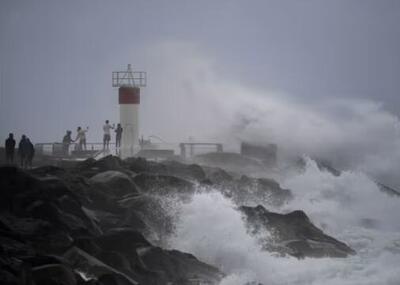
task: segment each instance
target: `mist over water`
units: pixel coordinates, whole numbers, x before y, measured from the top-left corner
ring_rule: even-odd
[[[261,144],[276,142],[280,156],[296,156],[305,154],[332,162],[334,166],[340,169],[362,171],[390,186],[400,188],[400,181],[396,172],[400,167],[400,127],[399,118],[387,110],[382,102],[366,99],[360,99],[350,94],[337,94],[333,96],[321,98],[305,98],[295,93],[289,93],[278,90],[260,89],[239,81],[234,81],[219,72],[219,61],[200,47],[192,43],[176,41],[155,43],[147,52],[142,64],[147,66],[151,81],[158,84],[149,84],[143,97],[141,117],[142,121],[142,131],[144,135],[157,134],[167,142],[185,141],[190,137],[198,141],[214,141],[223,142],[226,150],[238,151],[241,140],[246,140]]]
[[[294,199],[281,209],[267,209],[283,213],[299,209],[304,210],[314,224],[324,230],[328,234],[344,242],[357,251],[357,255],[346,258],[324,258],[320,259],[308,258],[301,260],[291,257],[277,257],[270,253],[260,251],[255,239],[248,235],[240,214],[233,203],[216,192],[196,194],[190,203],[182,205],[180,222],[177,228],[176,236],[170,241],[172,247],[195,254],[201,260],[217,266],[228,275],[220,285],[239,285],[254,281],[277,285],[290,284],[325,284],[332,285],[347,284],[351,285],[362,284],[400,284],[400,275],[397,268],[400,263],[400,227],[397,221],[400,214],[399,200],[380,192],[375,183],[362,173],[354,172],[345,172],[337,178],[328,172],[321,172],[313,161],[308,158],[305,172],[284,179],[281,183],[293,191]]]

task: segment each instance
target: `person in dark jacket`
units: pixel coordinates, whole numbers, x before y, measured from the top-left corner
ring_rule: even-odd
[[[35,151],[34,146],[30,140],[31,139],[27,138],[27,150],[26,163],[26,167],[28,168],[32,168],[32,162],[34,157]]]
[[[70,155],[69,154],[69,147],[72,142],[74,142],[74,141],[71,136],[72,134],[73,133],[69,130],[67,130],[66,134],[63,138],[63,142],[62,140],[63,146],[63,154],[66,156]]]
[[[122,136],[123,128],[122,128],[120,123],[118,123],[117,126],[116,130],[115,128],[116,138],[116,148],[119,148],[121,145],[121,140]]]
[[[15,148],[16,142],[14,138],[13,133],[10,133],[8,138],[6,139],[5,143],[6,159],[6,163],[9,164],[13,164],[14,162],[14,158]]]
[[[29,145],[27,141],[27,137],[24,135],[22,135],[21,139],[18,146],[18,153],[20,158],[21,166],[22,168],[26,168],[27,164],[27,158],[29,151]]]

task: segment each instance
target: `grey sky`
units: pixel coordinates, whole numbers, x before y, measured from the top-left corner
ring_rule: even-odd
[[[0,130],[3,137],[11,130],[18,134],[27,133],[35,140],[54,141],[60,139],[66,129],[74,129],[79,125],[89,125],[93,129],[91,140],[99,140],[93,134],[101,134],[100,128],[104,119],[118,120],[118,111],[116,103],[116,91],[112,89],[110,81],[111,71],[123,68],[128,63],[149,72],[149,87],[142,92],[148,97],[167,96],[171,94],[154,94],[159,81],[163,78],[158,69],[156,61],[150,62],[148,50],[165,42],[181,42],[193,45],[212,60],[213,71],[226,80],[259,90],[275,90],[292,94],[295,100],[307,104],[316,100],[340,97],[370,98],[384,103],[384,107],[399,115],[400,97],[400,1],[389,0],[275,1],[115,1],[0,0],[0,70],[1,74]],[[174,73],[174,61],[170,59],[168,67],[159,68],[167,72]],[[173,76],[168,75],[170,85],[181,84]],[[176,110],[170,110],[173,117]]]

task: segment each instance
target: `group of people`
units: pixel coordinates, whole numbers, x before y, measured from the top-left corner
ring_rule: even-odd
[[[69,130],[67,130],[65,135],[64,135],[62,143],[63,145],[63,153],[68,156],[69,150],[69,145],[74,142],[78,142],[77,146],[77,150],[86,150],[86,133],[88,132],[89,128],[90,127],[86,127],[86,129],[81,128],[80,125],[77,129],[77,135],[74,141],[72,138],[72,132]]]
[[[34,146],[30,140],[26,135],[22,135],[18,145],[18,155],[20,159],[20,164],[22,168],[31,168],[33,159],[35,154],[35,150]],[[83,129],[80,125],[77,129],[77,134],[75,139],[72,139],[72,132],[69,130],[67,130],[63,138],[62,143],[63,154],[67,156],[69,155],[69,147],[71,143],[77,142],[77,150],[87,150],[86,141],[86,134],[90,128]],[[120,123],[118,123],[116,128],[114,124],[112,126],[107,119],[102,129],[104,133],[103,138],[103,150],[109,150],[109,146],[111,139],[111,130],[115,130],[115,144],[117,151],[121,146],[121,142],[123,129]],[[11,132],[5,142],[5,148],[6,164],[14,164],[16,144],[16,140],[14,138],[14,134]]]
[[[30,140],[26,135],[22,135],[22,136],[18,145],[18,155],[20,159],[20,164],[22,168],[31,168],[32,166],[32,162],[35,154],[35,150],[34,146]],[[10,133],[8,138],[7,138],[5,142],[5,146],[6,160],[7,164],[14,164],[14,160],[16,143],[13,133]]]
[[[83,150],[87,150],[86,141],[86,134],[90,127],[83,128],[79,126],[77,129],[77,134],[75,140],[72,137],[72,132],[69,130],[67,130],[62,142],[63,146],[63,153],[67,156],[69,153],[69,147],[71,143],[77,142],[77,150],[81,151]],[[113,129],[115,130],[116,138],[115,144],[117,149],[120,148],[123,129],[120,123],[118,123],[116,128],[114,124],[112,126],[109,122],[109,120],[106,120],[103,129],[104,134],[103,137],[103,150],[109,150],[109,145],[111,138],[111,130]]]

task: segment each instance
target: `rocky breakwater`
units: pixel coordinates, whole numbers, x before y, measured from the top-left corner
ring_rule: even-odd
[[[153,187],[153,179],[146,179],[129,169],[129,165],[114,157],[108,157],[99,161],[88,160],[68,169],[64,169],[51,166],[42,167],[26,172],[14,167],[0,167],[0,186],[1,190],[0,209],[0,284],[114,284],[191,284],[192,280],[200,280],[216,285],[223,275],[218,269],[199,260],[193,255],[175,250],[168,250],[158,246],[150,237],[160,231],[159,227],[172,227],[172,222],[159,199],[147,191]],[[174,183],[174,188],[180,188]],[[135,180],[141,185],[136,185]]]
[[[188,202],[198,191],[218,191],[233,201],[244,214],[244,223],[249,227],[249,233],[259,238],[261,233],[274,233],[274,239],[263,239],[262,247],[270,251],[302,257],[308,256],[317,257],[325,256],[342,257],[355,253],[344,244],[326,235],[312,224],[303,212],[298,211],[284,215],[269,212],[257,204],[270,205],[278,208],[292,199],[291,191],[280,187],[274,180],[246,176],[207,166],[191,165],[170,161],[159,163],[137,158],[128,159],[123,161],[116,157],[109,156],[97,161],[91,159],[63,168],[52,166],[43,166],[26,172],[14,167],[0,167],[0,284],[63,284],[67,285],[84,284],[102,285],[127,284],[196,284],[201,281],[206,284],[218,284],[224,274],[220,270],[199,260],[194,255],[169,248],[167,242],[170,235],[174,234],[179,216],[179,204]]]

